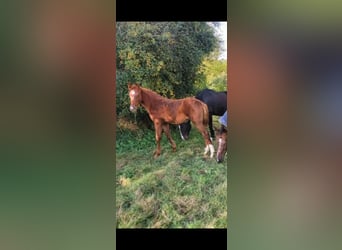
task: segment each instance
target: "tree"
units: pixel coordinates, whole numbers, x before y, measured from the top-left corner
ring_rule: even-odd
[[[203,62],[200,67],[199,72],[199,73],[203,76],[196,81],[196,85],[198,89],[202,89],[206,87],[218,91],[226,91],[227,89],[227,61],[225,60],[221,60],[215,59],[218,57],[210,55],[203,60]]]
[[[124,116],[128,114],[129,101],[127,91],[127,82],[139,82],[143,86],[152,89],[162,95],[171,98],[180,98],[194,94],[195,90],[194,83],[199,76],[198,71],[204,57],[208,55],[218,47],[218,40],[213,27],[204,22],[117,22],[116,27],[116,86],[117,116]]]

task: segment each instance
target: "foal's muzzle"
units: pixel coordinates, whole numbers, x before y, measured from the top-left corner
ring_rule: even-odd
[[[130,111],[132,112],[136,112],[137,108],[132,105],[130,105]]]

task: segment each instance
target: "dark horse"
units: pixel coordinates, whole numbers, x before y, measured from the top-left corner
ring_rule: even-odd
[[[204,154],[206,155],[210,149],[210,157],[214,157],[214,148],[211,142],[207,131],[208,121],[208,109],[206,104],[193,97],[189,97],[181,99],[168,99],[159,95],[151,90],[142,87],[138,84],[132,84],[128,83],[128,88],[130,100],[130,111],[135,112],[140,104],[145,108],[154,124],[157,147],[154,156],[157,157],[161,154],[160,140],[163,132],[165,133],[174,151],[176,150],[176,145],[170,134],[169,124],[180,124],[187,120],[191,120],[193,123],[201,133],[204,139],[206,145]]]
[[[228,117],[228,112],[226,111],[223,116],[222,115],[219,119],[220,124],[221,122],[221,127],[218,133],[218,146],[216,158],[218,163],[222,162],[227,151],[227,135]]]
[[[218,116],[222,116],[225,112],[227,109],[227,91],[217,92],[213,90],[209,89],[205,89],[199,92],[198,92],[195,98],[198,99],[207,104],[209,112],[209,125],[210,135],[212,139],[215,139],[215,132],[213,128],[212,121],[212,116],[214,115]],[[180,133],[183,140],[187,140],[188,139],[191,128],[190,120],[180,125],[179,124]]]
[[[218,163],[224,162],[223,161],[224,157],[227,151],[227,128],[223,125],[221,125],[221,127],[218,133],[218,143],[216,159]]]

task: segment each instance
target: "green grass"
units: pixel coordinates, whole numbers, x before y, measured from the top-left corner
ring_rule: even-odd
[[[178,130],[172,130],[172,136],[177,145],[177,151],[173,152],[164,134],[161,143],[163,153],[156,159],[152,158],[156,146],[154,131],[138,129],[134,131],[117,130],[116,159],[116,219],[118,228],[227,228],[227,158],[223,164],[218,164],[215,159],[211,159],[203,156],[204,148],[203,138],[196,129],[192,129],[189,140],[181,141]]]

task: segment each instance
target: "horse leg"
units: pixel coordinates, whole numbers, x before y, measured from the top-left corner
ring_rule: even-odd
[[[202,136],[204,139],[206,147],[205,148],[204,155],[208,155],[207,154],[210,150],[210,158],[213,158],[215,150],[213,145],[209,137],[209,134],[207,130],[206,126],[200,123],[195,123],[196,128],[199,130],[202,135]]]
[[[155,151],[154,154],[154,158],[158,157],[159,156],[161,152],[161,148],[160,143],[162,135],[162,125],[160,121],[159,120],[155,120],[154,122],[155,130],[155,134],[156,142],[157,146]]]
[[[215,140],[215,133],[213,129],[212,119],[212,115],[213,114],[209,113],[209,123],[210,137],[212,141]]]
[[[162,126],[164,132],[167,137],[167,138],[170,143],[174,153],[176,150],[176,144],[172,138],[171,135],[169,125],[168,123],[164,123]]]

